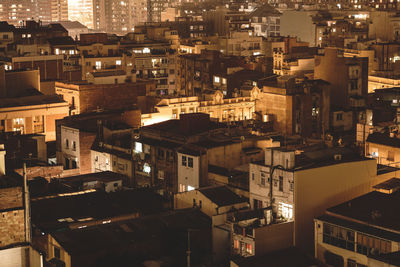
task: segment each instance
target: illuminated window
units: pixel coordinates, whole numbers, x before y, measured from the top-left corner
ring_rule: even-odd
[[[95,63],[96,69],[99,69],[97,70],[101,69],[101,61],[96,61]]]
[[[220,77],[216,76],[214,76],[214,82],[216,83],[220,83]]]
[[[116,65],[120,66],[122,63],[122,61],[120,60],[116,60]]]
[[[287,218],[285,219],[292,220],[293,218],[293,205],[288,204],[284,203],[280,203],[279,209],[281,212],[282,217]]]
[[[187,187],[187,191],[191,191],[195,189],[195,188],[189,185]]]
[[[234,240],[234,249],[239,249],[239,240]]]
[[[135,146],[134,146],[135,148],[134,149],[136,153],[140,153],[143,152],[143,147],[142,143],[138,142],[135,142]]]
[[[146,162],[143,166],[143,172],[148,173],[148,175],[151,171],[151,168],[149,164],[147,163]]]
[[[246,244],[246,252],[250,254],[253,254],[253,251],[252,244]]]
[[[226,85],[227,82],[226,78],[222,78],[222,84]]]
[[[143,53],[150,53],[151,52],[149,48],[143,48]]]

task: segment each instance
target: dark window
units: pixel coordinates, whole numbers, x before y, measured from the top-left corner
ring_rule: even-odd
[[[281,176],[279,176],[279,191],[283,192],[283,177]]]
[[[355,246],[355,235],[354,231],[350,231],[346,229],[333,225],[325,223],[323,225],[323,242],[332,245],[345,249],[352,251],[356,250],[355,249],[354,244]]]
[[[54,257],[60,259],[61,255],[60,257],[60,248],[56,247],[54,247]]]
[[[182,166],[187,166],[187,157],[186,156],[182,156]]]
[[[189,157],[188,158],[188,167],[193,168],[193,158]]]
[[[336,120],[339,121],[343,120],[343,114],[342,113],[338,113],[337,115],[336,113]]]
[[[76,160],[72,160],[71,163],[72,161],[72,169],[76,169],[77,168],[77,164]]]

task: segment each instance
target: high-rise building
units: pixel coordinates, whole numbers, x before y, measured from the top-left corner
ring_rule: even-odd
[[[6,21],[11,24],[18,25],[22,23],[23,21],[31,19],[37,17],[36,8],[36,1],[34,2],[30,0],[22,0],[18,1],[12,0],[2,0],[0,3],[0,21]]]
[[[94,1],[92,0],[68,0],[68,20],[73,21],[78,21],[89,28],[94,28],[93,18],[94,10]]]
[[[24,21],[29,20],[33,20],[45,22],[63,21],[68,20],[68,0],[21,0],[17,1],[13,0],[2,0],[0,3],[0,21],[6,21],[11,24],[18,25],[22,25]]]
[[[93,4],[94,10],[93,18],[94,20],[94,28],[99,30],[103,30],[109,32],[121,33],[133,31],[135,25],[142,24],[147,21],[147,12],[148,8],[147,4],[147,0],[94,0]]]
[[[51,0],[51,21],[64,21],[68,20],[68,0]]]

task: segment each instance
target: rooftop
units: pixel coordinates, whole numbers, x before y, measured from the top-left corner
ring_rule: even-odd
[[[344,218],[348,218],[351,220],[355,220],[363,224],[368,225],[371,227],[378,227],[382,229],[386,229],[389,231],[400,231],[400,213],[397,211],[400,204],[400,190],[391,194],[382,193],[377,191],[373,191],[359,197],[330,208],[326,210],[331,214],[340,216]],[[400,239],[400,234],[397,235]],[[383,185],[377,185],[380,187]]]
[[[400,148],[400,138],[394,137],[390,137],[389,133],[385,133],[375,132],[373,133],[368,135],[367,142],[378,144],[387,146],[396,147]]]
[[[388,193],[390,194],[400,189],[400,179],[398,178],[392,178],[388,180],[374,186],[373,187],[373,188],[382,193]]]
[[[244,258],[238,256],[233,258],[232,261],[236,263],[237,266],[242,267],[262,267],[266,266],[271,267],[279,267],[283,266],[288,267],[301,267],[318,266],[316,261],[313,257],[302,252],[298,249],[294,248],[285,249],[273,252],[260,256],[256,256]]]
[[[39,94],[41,95],[26,96],[22,97],[8,98],[0,98],[0,108],[17,107],[36,105],[43,105],[61,103],[68,104],[58,95],[45,95]]]
[[[152,191],[145,189],[132,190],[108,193],[98,191],[81,194],[74,194],[63,196],[59,196],[43,198],[32,201],[32,222],[43,231],[51,231],[59,229],[68,228],[70,224],[79,224],[88,221],[99,220],[126,215],[133,214],[144,215],[162,211],[163,209],[160,197]]]
[[[200,192],[209,199],[220,207],[225,206],[241,203],[248,202],[225,186],[211,186],[213,187],[209,187],[199,188],[198,191]]]

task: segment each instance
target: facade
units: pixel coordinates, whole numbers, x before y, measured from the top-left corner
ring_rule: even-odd
[[[46,141],[55,141],[55,122],[57,119],[61,119],[68,115],[68,104],[56,96],[36,95],[38,96],[31,96],[15,98],[3,98],[4,103],[8,103],[0,107],[0,117],[2,132],[19,132],[23,134],[42,134],[46,135]],[[22,106],[21,103],[25,103]]]
[[[262,45],[262,36],[253,36],[253,31],[233,31],[225,37],[219,37],[219,47],[223,54],[233,56],[246,56],[244,57],[260,55],[264,52],[261,50]]]
[[[280,36],[280,19],[281,13],[274,8],[268,4],[265,4],[258,7],[250,14],[251,20],[251,25],[254,29],[254,33],[258,36],[262,36],[266,38],[270,36]]]
[[[386,133],[375,132],[368,134],[365,144],[365,155],[368,157],[375,158],[379,164],[382,164],[397,167],[399,166],[400,156],[400,140],[395,133]]]
[[[94,8],[93,1],[91,0],[78,0],[74,1],[68,1],[68,20],[73,21],[78,21],[84,25],[91,29],[94,29],[93,18]]]
[[[273,81],[264,85],[260,94],[259,98],[256,102],[256,112],[260,114],[263,122],[272,122],[274,130],[290,135],[295,134],[299,134],[303,136],[320,136],[330,127],[330,94],[328,84],[322,80],[296,81],[295,77],[289,76],[281,76],[277,81]]]
[[[394,209],[398,204],[398,199],[400,179],[393,178],[384,182],[374,186],[375,191],[363,195],[333,207],[327,209],[325,214],[315,219],[315,257],[324,263],[329,264],[342,264],[342,266],[395,266],[399,264],[398,256],[399,246],[398,219],[396,219],[397,214]]]
[[[220,91],[216,91],[208,96],[202,102],[197,96],[173,98],[164,98],[154,107],[158,112],[152,113],[142,114],[142,125],[147,125],[171,119],[179,119],[181,114],[192,113],[199,112],[209,114],[211,118],[215,119],[221,122],[238,121],[249,119],[253,119],[253,114],[255,111],[255,104],[259,94],[259,89],[255,86],[251,91],[250,96],[237,97],[224,99],[223,93]]]
[[[115,109],[115,107],[128,109],[133,107],[137,102],[137,95],[146,95],[147,88],[152,84],[146,82],[107,84],[90,84],[86,82],[77,83],[68,83],[56,82],[55,87],[56,93],[62,96],[64,100],[68,102],[70,107],[70,114],[79,114],[87,112],[92,112],[101,109]]]
[[[294,221],[293,245],[305,248],[312,247],[313,217],[318,216],[328,207],[339,203],[344,199],[349,199],[369,191],[372,185],[387,179],[388,175],[377,175],[375,160],[361,158],[353,153],[348,154],[336,149],[329,149],[306,152],[296,156],[295,151],[280,149],[267,149],[265,155],[265,163],[258,164],[250,163],[250,203],[252,207],[267,207],[271,204],[273,212],[279,217]]]
[[[350,58],[344,57],[338,49],[330,48],[325,48],[325,54],[322,56],[316,56],[315,63],[314,77],[317,79],[321,79],[330,83],[331,91],[330,99],[332,109],[347,109],[365,106],[365,100],[368,90],[368,58]]]

